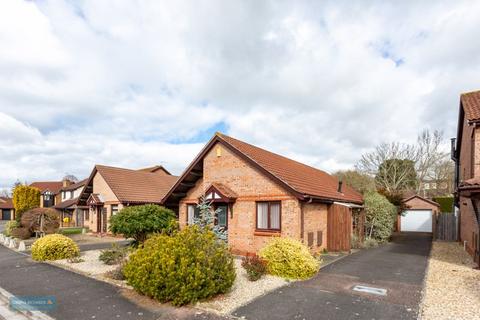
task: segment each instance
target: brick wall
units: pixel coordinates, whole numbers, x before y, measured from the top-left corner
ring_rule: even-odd
[[[196,203],[198,199],[213,182],[219,182],[227,186],[239,196],[233,205],[233,215],[228,212],[229,245],[236,254],[254,253],[264,246],[273,236],[287,236],[301,240],[300,227],[300,204],[297,199],[281,187],[272,181],[218,142],[205,157],[203,161],[204,168],[203,178],[196,182],[196,186],[189,190],[185,198],[180,201],[179,210],[179,220],[181,227],[185,226],[187,219],[187,203]],[[256,224],[256,201],[266,201],[268,200],[280,200],[282,205],[281,230],[280,234],[263,233],[255,231]],[[314,208],[309,216],[314,216]]]
[[[466,240],[466,247],[469,254],[473,255],[474,244],[473,241],[473,234],[476,234],[478,231],[478,224],[476,219],[474,210],[473,205],[471,199],[466,197],[460,196],[459,207],[460,205],[460,240],[463,244]]]
[[[327,247],[327,222],[328,208],[326,204],[316,204],[312,203],[310,204],[306,203],[308,204],[304,204],[303,210],[304,216],[304,235],[303,237],[304,243],[308,245],[308,237],[309,233],[313,233],[313,246],[310,247],[312,252],[320,252]],[[317,236],[319,230],[322,233],[321,246],[317,246],[318,240]]]
[[[122,206],[117,198],[106,182],[104,178],[97,172],[93,179],[93,193],[99,194],[101,198],[104,202],[104,205],[107,209],[107,221],[108,221],[111,216],[111,204],[117,204],[120,211]],[[97,230],[97,223],[98,215],[96,211],[91,208],[89,210],[89,219],[84,219],[84,227],[88,227],[91,231],[96,232]],[[108,230],[109,225],[107,222],[107,230]]]
[[[461,147],[459,167],[459,172],[460,182],[474,177],[474,172],[472,172],[472,146],[473,140],[475,136],[474,134],[474,130],[473,126],[468,125],[466,118],[463,124],[463,134],[461,143]],[[476,144],[480,143],[480,139],[476,139]],[[479,175],[480,171],[477,169],[477,175]]]

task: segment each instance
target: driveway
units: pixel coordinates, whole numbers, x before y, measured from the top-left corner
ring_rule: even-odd
[[[294,283],[255,300],[249,304],[234,311],[233,315],[250,319],[392,319],[417,319],[422,290],[431,244],[431,234],[405,233],[394,236],[393,242],[374,249],[363,250],[331,264],[324,268],[312,279]],[[360,285],[388,290],[386,296],[351,291],[355,285]]]

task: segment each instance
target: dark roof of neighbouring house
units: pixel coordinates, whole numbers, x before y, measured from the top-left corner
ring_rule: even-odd
[[[0,209],[14,209],[12,198],[4,197],[0,197]]]
[[[78,198],[74,198],[72,199],[66,200],[54,206],[55,209],[66,209],[72,206],[77,205],[78,201]]]
[[[407,202],[413,199],[414,198],[419,198],[421,200],[436,206],[440,207],[440,204],[434,201],[421,196],[417,194],[414,194],[404,198],[403,201],[403,202]]]
[[[166,169],[162,166],[160,165],[155,165],[155,166],[139,169],[136,171],[151,172],[149,173],[159,172],[157,171],[161,170],[168,175],[171,175],[171,173]]]
[[[190,165],[177,182],[164,198],[165,203],[187,177],[190,173],[199,163],[207,153],[216,143],[220,143],[249,163],[276,182],[284,187],[300,199],[313,198],[319,200],[344,202],[363,203],[363,196],[345,184],[342,187],[342,192],[338,192],[339,182],[337,178],[323,171],[274,153],[233,138],[217,132],[214,136]]]
[[[66,187],[63,187],[59,190],[62,191],[72,191],[82,187],[85,185],[88,179],[84,179],[82,180],[77,182],[70,185]]]
[[[174,185],[178,178],[178,176],[158,174],[154,172],[148,172],[100,165],[96,165],[86,184],[89,185],[93,180],[93,178],[97,172],[103,177],[107,184],[120,202],[125,203],[161,203],[161,201],[170,188]]]
[[[465,114],[465,118],[469,121],[473,121],[480,120],[480,91],[475,91],[473,92],[465,93],[461,94],[461,103],[463,107]]]
[[[41,193],[48,191],[52,192],[54,194],[58,194],[63,185],[63,181],[45,181],[43,182],[34,182],[30,184],[31,187],[35,187],[39,189]]]

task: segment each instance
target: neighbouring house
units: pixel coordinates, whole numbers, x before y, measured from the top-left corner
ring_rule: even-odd
[[[6,220],[4,221],[14,220],[15,218],[15,210],[13,204],[12,198],[6,197],[0,197],[0,220]]]
[[[61,202],[52,207],[56,209],[61,212],[61,223],[62,227],[84,227],[84,222],[85,211],[88,210],[88,206],[82,206],[78,204],[80,195],[88,179],[83,180],[72,184],[65,183],[63,187],[59,191]]]
[[[420,183],[418,194],[426,198],[432,198],[442,196],[447,196],[452,194],[454,190],[453,186],[454,182],[452,178],[452,181],[442,180],[426,180]]]
[[[452,159],[456,162],[455,179],[456,188],[455,193],[456,205],[459,210],[459,239],[464,245],[469,254],[473,256],[475,261],[480,264],[480,231],[479,227],[480,223],[480,128],[480,91],[465,93],[460,96],[460,105],[458,123],[457,135],[456,139],[452,139]]]
[[[54,181],[34,182],[30,184],[31,187],[35,187],[39,189],[41,194],[40,201],[40,207],[45,208],[52,207],[61,202],[60,189],[73,183],[67,179],[62,181]]]
[[[228,232],[228,243],[235,254],[245,255],[257,253],[272,237],[289,237],[303,241],[314,253],[326,249],[333,251],[350,251],[352,233],[362,234],[364,218],[362,207],[363,199],[361,195],[325,172],[222,134],[217,133],[207,144],[188,167],[164,198],[162,203],[178,212],[180,227],[191,224],[199,213],[197,206],[200,198],[204,196],[218,212],[215,223],[226,228]]]
[[[167,192],[173,185],[177,181],[178,177],[171,175],[166,169],[161,166],[157,166],[138,170],[134,170],[100,165],[96,165],[86,182],[78,199],[77,206],[83,208],[89,208],[84,211],[83,222],[83,226],[89,228],[92,232],[104,233],[108,232],[109,222],[110,217],[126,206],[149,204],[157,204],[161,205],[161,201]]]
[[[418,195],[412,195],[405,198],[402,202],[409,208],[400,215],[398,215],[397,222],[397,230],[403,232],[426,232],[430,233],[434,232],[435,226],[435,221],[436,217],[440,211],[440,205],[436,202]]]

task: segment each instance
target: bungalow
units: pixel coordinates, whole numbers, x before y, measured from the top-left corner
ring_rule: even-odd
[[[325,172],[222,134],[217,132],[166,194],[162,202],[179,213],[179,223],[182,228],[193,222],[194,217],[198,215],[197,203],[202,196],[213,203],[213,207],[218,211],[215,223],[228,229],[228,243],[234,253],[244,255],[255,253],[264,246],[271,237],[291,237],[302,241],[310,247],[312,252],[318,252],[324,249],[331,251],[350,251],[351,234],[356,233],[363,228],[363,199],[361,195]]]
[[[456,207],[459,208],[459,239],[463,244],[468,252],[480,266],[480,142],[480,91],[461,94],[457,133],[456,139],[452,139],[452,159],[456,162],[455,179],[455,197]]]
[[[14,220],[15,218],[15,212],[13,204],[12,199],[8,197],[0,197],[0,220],[6,220],[4,221]]]
[[[84,185],[83,189],[80,194],[76,205],[81,208],[89,208],[83,211],[83,226],[88,228],[94,232],[105,233],[108,231],[110,217],[115,214],[125,206],[147,204],[161,204],[161,200],[177,180],[178,177],[171,175],[166,169],[161,166],[157,166],[136,170],[112,167],[100,165],[96,165]]]
[[[61,222],[63,227],[69,227],[74,226],[79,227],[83,227],[83,219],[85,215],[85,210],[89,210],[87,206],[80,206],[78,203],[80,195],[86,183],[87,179],[62,187],[60,191],[61,202],[55,205],[54,208],[61,212]]]

